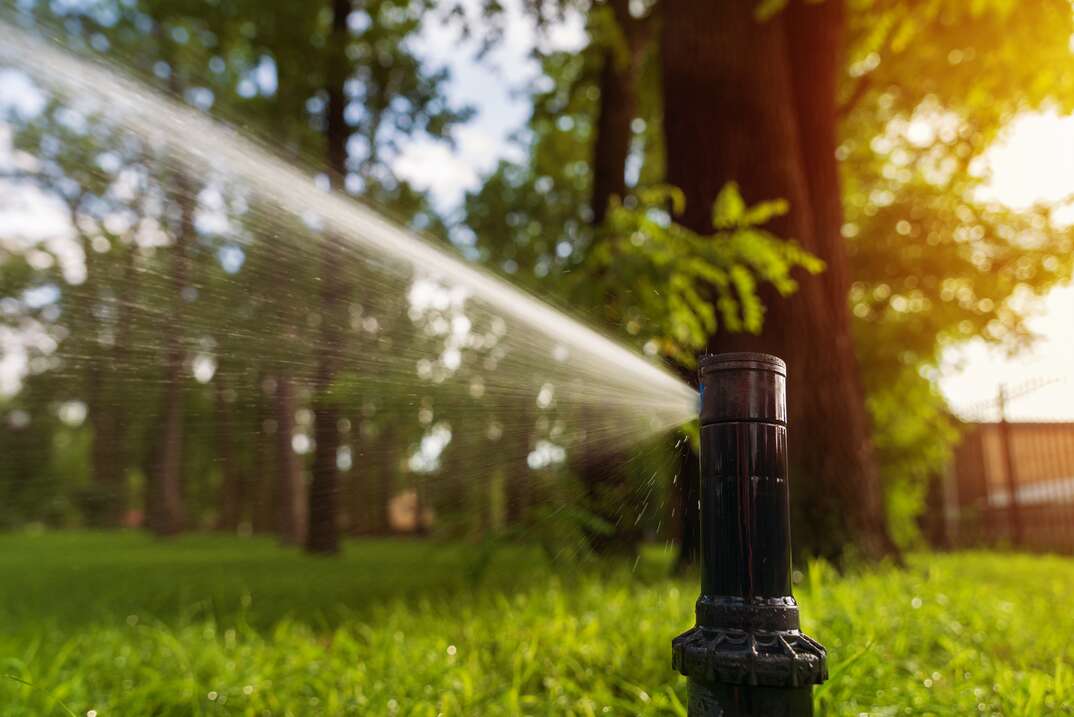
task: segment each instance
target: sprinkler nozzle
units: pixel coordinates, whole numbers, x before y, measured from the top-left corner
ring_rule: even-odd
[[[787,445],[786,364],[777,357],[760,353],[708,354],[700,360],[701,592],[696,604],[696,626],[673,640],[673,666],[688,679],[690,717],[804,717],[812,714],[812,686],[827,679],[826,652],[820,644],[800,631],[798,607],[792,595]]]

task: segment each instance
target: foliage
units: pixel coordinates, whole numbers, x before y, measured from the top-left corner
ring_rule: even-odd
[[[1014,350],[1030,341],[1024,321],[1035,310],[1032,298],[1069,279],[1074,265],[1074,231],[1059,221],[1055,206],[1006,207],[987,194],[986,154],[1011,120],[1024,111],[1070,108],[1069,41],[1074,25],[1074,14],[1067,0],[1022,3],[994,0],[975,2],[890,3],[880,0],[853,0],[848,3],[848,65],[842,89],[841,159],[846,238],[851,259],[851,299],[859,357],[883,472],[890,486],[919,486],[942,469],[955,434],[934,384],[945,349],[975,337]]]
[[[548,82],[534,86],[534,108],[527,130],[516,138],[516,145],[525,154],[521,160],[502,160],[476,191],[468,193],[465,203],[467,237],[478,259],[526,287],[542,286],[542,291],[563,296],[555,279],[578,269],[592,240],[591,217],[588,202],[592,179],[589,165],[597,94],[595,83],[599,68],[597,53],[589,47],[579,53],[554,53],[541,61]]]
[[[944,469],[949,458],[949,448],[957,439],[958,433],[943,399],[932,382],[924,378],[910,367],[890,378],[894,383],[871,390],[866,403],[874,423],[874,447],[888,483],[887,500],[889,521],[893,538],[900,547],[906,549],[919,547],[918,519],[922,512],[928,483],[938,477],[938,472]]]
[[[341,59],[327,57],[330,15],[317,5],[242,1],[225,3],[179,0],[103,1],[82,5],[32,1],[19,4],[19,18],[39,25],[46,33],[61,33],[69,47],[100,52],[138,74],[150,84],[167,88],[190,104],[246,128],[292,160],[314,171],[323,170],[326,72],[334,60],[342,59],[347,85],[347,126],[352,140],[348,145],[346,192],[358,194],[424,231],[444,228],[426,195],[396,175],[391,166],[410,139],[421,137],[452,144],[454,129],[473,115],[472,108],[454,106],[444,94],[451,75],[447,68],[427,64],[416,51],[413,42],[436,3],[404,0],[375,0],[353,10]]]
[[[163,545],[140,536],[87,534],[13,535],[0,539],[0,579],[23,586],[0,601],[0,615],[8,627],[0,641],[0,715],[78,714],[290,714],[592,714],[685,715],[685,681],[670,668],[670,638],[692,624],[696,579],[665,579],[668,553],[650,550],[634,571],[612,564],[594,574],[558,573],[524,547],[497,555],[480,585],[465,584],[461,546],[395,542],[350,543],[338,563],[300,556],[260,541],[194,537]],[[840,577],[823,563],[812,563],[795,591],[803,606],[804,628],[830,648],[831,680],[815,692],[819,715],[874,713],[1039,715],[1074,713],[1074,683],[1066,658],[1066,638],[1074,628],[1069,612],[1055,611],[1074,575],[1070,559],[978,553],[912,557],[907,571],[884,567]]]
[[[592,42],[579,53],[555,52],[542,57],[543,80],[535,83],[534,108],[526,132],[518,139],[526,155],[522,161],[502,161],[478,191],[468,194],[466,223],[480,259],[518,280],[585,312],[610,331],[684,367],[691,366],[717,325],[732,331],[758,332],[764,314],[757,288],[769,282],[785,297],[796,289],[791,272],[798,267],[815,274],[823,265],[794,244],[763,229],[764,224],[787,210],[778,198],[747,207],[734,183],[724,188],[713,209],[713,235],[698,235],[671,219],[682,208],[682,193],[662,183],[660,120],[653,63],[646,63],[642,76],[639,116],[635,120],[628,196],[614,198],[604,224],[594,228],[589,203],[601,58],[604,45],[621,43],[606,7],[596,6],[588,22]]]
[[[699,235],[670,219],[682,211],[683,197],[676,188],[659,186],[640,189],[624,202],[615,201],[586,264],[587,273],[577,286],[590,293],[590,302],[598,305],[603,297],[613,324],[625,327],[626,332],[653,343],[648,347],[684,366],[691,366],[718,327],[733,332],[760,332],[764,309],[757,292],[758,283],[771,283],[782,296],[790,295],[797,286],[791,271],[799,267],[813,274],[823,269],[823,264],[792,241],[781,239],[761,227],[771,219],[786,212],[786,202],[772,200],[748,207],[733,182],[722,190],[713,206],[713,235]]]
[[[1074,231],[1062,225],[1055,207],[1006,208],[987,195],[986,154],[1011,120],[1029,109],[1071,109],[1070,39],[1074,23],[1069,0],[900,3],[889,0],[848,0],[847,65],[840,91],[844,232],[852,262],[850,302],[876,445],[901,534],[908,543],[921,485],[942,467],[955,434],[934,380],[946,348],[975,337],[1013,349],[1026,345],[1026,297],[1039,296],[1074,271]],[[763,316],[756,289],[767,281],[783,295],[793,289],[792,272],[818,270],[816,262],[764,228],[782,210],[778,200],[748,207],[729,185],[717,203],[712,235],[693,235],[667,218],[676,193],[664,185],[658,53],[648,47],[642,61],[627,169],[628,188],[600,228],[592,226],[590,195],[602,65],[608,48],[622,56],[625,42],[609,3],[535,0],[524,4],[541,26],[569,12],[585,12],[588,43],[580,51],[540,54],[541,74],[530,87],[533,115],[516,140],[523,157],[503,161],[466,200],[463,224],[449,232],[466,254],[652,352],[686,366],[714,329],[756,331]],[[16,4],[20,21],[57,35],[75,49],[102,53],[160,87],[265,139],[278,152],[317,171],[323,166],[327,71],[333,60],[346,64],[350,142],[345,190],[371,200],[416,228],[447,236],[448,221],[391,169],[406,143],[416,138],[451,144],[454,130],[473,114],[448,102],[448,72],[423,62],[418,41],[424,24],[467,16],[461,4],[375,0],[354,9],[341,55],[330,56],[328,7],[293,2],[160,0],[104,0],[82,3],[25,0]],[[136,499],[155,437],[160,351],[125,357],[109,349],[117,334],[142,347],[160,343],[161,316],[143,308],[169,305],[163,282],[130,280],[168,274],[170,244],[145,241],[141,229],[155,226],[174,236],[178,198],[153,149],[132,144],[91,113],[51,104],[35,116],[12,116],[16,145],[39,160],[23,186],[34,183],[69,207],[75,238],[94,267],[86,284],[65,275],[59,253],[46,246],[0,256],[0,325],[41,330],[61,351],[30,351],[34,374],[4,408],[48,435],[0,434],[4,454],[21,456],[0,467],[6,524],[31,515],[66,525],[94,503],[83,471],[60,475],[87,440],[56,420],[57,407],[99,386],[128,419],[127,483]],[[198,177],[196,212],[222,212],[233,223],[226,233],[197,225],[185,339],[188,356],[233,357],[217,368],[239,400],[230,402],[236,423],[262,425],[274,374],[311,365],[317,317],[292,297],[316,295],[320,275],[314,262],[290,261],[284,278],[280,261],[318,233],[302,223],[268,229],[240,190],[213,198],[211,178]],[[214,404],[210,386],[187,386],[191,451],[185,471],[196,513],[208,520],[215,508],[212,430],[198,416]],[[391,397],[370,389],[360,376],[341,372],[333,389],[359,408],[352,418],[368,435],[393,435],[406,449],[423,429],[393,412]],[[463,22],[463,30],[497,43],[505,15],[499,2],[481,2],[481,22]],[[384,323],[378,336],[354,341],[348,350],[403,344],[408,323]],[[237,448],[237,461],[252,472],[265,446],[248,439]],[[390,311],[352,287],[356,315]],[[121,393],[113,380],[119,370],[145,388],[136,396]],[[759,18],[785,10],[786,1],[757,2]],[[27,296],[58,290],[58,300],[35,305]],[[116,192],[131,175],[140,179],[133,197]],[[241,257],[242,268],[234,274],[223,267],[221,256]],[[94,362],[113,367],[99,384],[91,378]],[[119,230],[103,220],[119,212],[131,220]],[[277,337],[258,330],[269,322],[288,327]],[[301,405],[311,376],[295,375]],[[634,10],[659,15],[660,3],[642,2]]]
[[[1065,201],[1055,206],[1007,207],[987,195],[986,154],[1017,114],[1034,110],[1068,111],[1071,107],[1070,38],[1074,29],[1074,13],[1068,0],[901,3],[882,0],[847,1],[847,63],[839,90],[841,106],[839,157],[843,184],[844,233],[851,262],[851,302],[857,351],[882,471],[904,540],[913,540],[914,505],[926,481],[942,470],[957,432],[935,382],[946,349],[976,337],[1014,351],[1031,341],[1024,320],[1034,312],[1034,299],[1070,277],[1074,268],[1074,231],[1061,221]],[[589,230],[587,218],[601,48],[615,41],[605,4],[595,3],[588,15],[591,44],[579,53],[553,53],[543,58],[544,77],[533,97],[534,111],[523,146],[528,159],[502,165],[468,204],[468,221],[484,254],[497,263],[505,261],[523,282],[534,267],[544,286],[551,270],[586,272],[590,247],[612,235]],[[634,192],[660,185],[663,169],[656,63],[650,57],[645,64],[629,172]],[[625,293],[618,300],[635,303],[636,310],[597,312],[593,317],[616,330],[650,326],[678,310],[680,331],[693,336],[706,327],[705,312],[681,312],[681,305]],[[787,9],[785,0],[756,3],[759,22]],[[663,341],[660,350],[676,358],[691,351]],[[600,247],[596,273],[599,278],[613,248]],[[537,13],[560,6],[536,2]],[[690,262],[689,255],[680,253],[672,263]],[[621,198],[623,207],[639,201],[634,196]],[[495,215],[512,217],[509,225],[498,221]],[[665,285],[661,298],[676,294]]]
[[[43,109],[6,116],[20,170],[6,175],[16,195],[38,192],[63,204],[71,233],[0,257],[0,287],[5,304],[0,320],[28,334],[46,334],[49,348],[29,352],[33,372],[8,410],[24,412],[32,429],[0,434],[0,445],[19,444],[18,459],[0,470],[0,494],[8,499],[2,522],[44,520],[64,526],[98,518],[85,470],[57,474],[74,456],[55,413],[66,402],[89,404],[88,418],[75,436],[80,444],[94,443],[99,417],[123,417],[121,432],[106,441],[122,449],[120,502],[131,509],[143,503],[140,479],[152,469],[154,451],[160,444],[161,364],[166,333],[178,329],[185,358],[183,480],[192,526],[211,525],[220,510],[222,464],[247,476],[256,473],[254,503],[265,504],[275,466],[262,438],[279,373],[298,383],[295,412],[302,416],[318,316],[298,298],[318,295],[317,231],[306,223],[282,217],[258,197],[215,176],[190,177],[190,191],[176,192],[174,163],[93,110],[92,98],[49,98]],[[162,0],[106,1],[84,4],[24,2],[11,14],[22,24],[58,38],[77,51],[100,55],[195,107],[241,125],[256,136],[271,138],[274,151],[315,170],[323,166],[327,16],[318,6],[290,3],[211,3]],[[377,0],[354,10],[344,53],[350,141],[345,191],[363,196],[415,228],[443,232],[444,223],[427,196],[395,175],[392,163],[413,138],[451,143],[453,130],[472,113],[445,98],[448,70],[425,64],[412,43],[431,9],[431,4]],[[190,274],[182,288],[183,322],[163,321],[176,302],[172,262],[184,201],[198,219],[189,238]],[[363,396],[356,377],[343,372],[337,379],[364,413],[375,412],[385,396]],[[218,456],[217,424],[232,423],[232,456]],[[195,361],[212,363],[212,385],[190,380]],[[355,311],[387,310],[351,286]],[[411,420],[397,438],[400,452],[408,451],[416,428]],[[371,430],[385,432],[399,418],[382,411]],[[401,340],[399,327],[382,320],[383,341]],[[41,305],[26,299],[44,290],[57,296]],[[369,348],[360,338],[348,350]]]

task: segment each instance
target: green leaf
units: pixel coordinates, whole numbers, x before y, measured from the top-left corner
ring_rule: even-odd
[[[763,224],[776,217],[785,215],[789,210],[789,203],[784,199],[776,199],[761,202],[751,207],[745,212],[742,220],[743,224],[751,226],[757,226]]]
[[[717,229],[729,229],[740,225],[746,211],[746,205],[736,183],[730,181],[721,190],[714,203],[713,210],[713,226]]]

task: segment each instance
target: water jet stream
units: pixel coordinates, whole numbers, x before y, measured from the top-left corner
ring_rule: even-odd
[[[433,458],[472,419],[490,439],[509,433],[517,425],[537,425],[547,444],[529,445],[531,467],[563,460],[560,447],[584,442],[596,447],[631,449],[642,439],[692,420],[696,415],[697,393],[665,369],[482,268],[470,264],[346,196],[323,189],[314,178],[280,158],[260,142],[143,83],[105,60],[86,58],[0,18],[0,64],[17,70],[85,115],[107,120],[123,135],[138,139],[167,167],[178,168],[200,184],[241,196],[246,210],[245,224],[274,239],[255,248],[271,254],[276,267],[319,247],[289,243],[289,235],[335,236],[345,240],[349,271],[357,294],[350,316],[354,339],[341,355],[341,369],[358,375],[361,395],[379,395],[381,405],[402,397],[416,411],[426,392],[438,384],[461,384],[460,396],[420,410]],[[211,319],[189,317],[188,340],[207,334],[237,345],[286,341],[287,324],[251,327],[223,311]],[[301,280],[276,269],[276,291],[298,307],[317,303]],[[198,301],[217,301],[226,308],[228,286],[199,285]],[[309,360],[283,350],[276,362],[302,376],[309,367]],[[402,320],[426,343],[389,337],[386,327]],[[170,278],[143,261],[143,279],[161,284]],[[167,307],[139,305],[159,321],[167,321]],[[157,346],[132,346],[132,352],[151,361]],[[218,232],[241,245],[245,240],[233,227]],[[434,429],[441,419],[451,425],[438,439]]]

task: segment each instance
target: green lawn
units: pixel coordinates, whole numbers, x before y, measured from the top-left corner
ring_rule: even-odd
[[[164,544],[139,535],[46,534],[0,536],[0,715],[336,715],[684,714],[684,683],[670,668],[670,638],[691,624],[695,582],[663,578],[662,556],[655,551],[637,566],[602,566],[594,576],[561,565],[552,570],[537,550],[514,548],[498,552],[487,565],[474,558],[479,548],[400,541],[352,542],[339,560],[308,558],[265,541],[196,536]],[[977,553],[914,557],[908,570],[880,569],[840,577],[824,565],[812,565],[798,589],[806,629],[829,647],[832,679],[816,693],[821,715],[1074,715],[1074,609],[1074,559]]]

